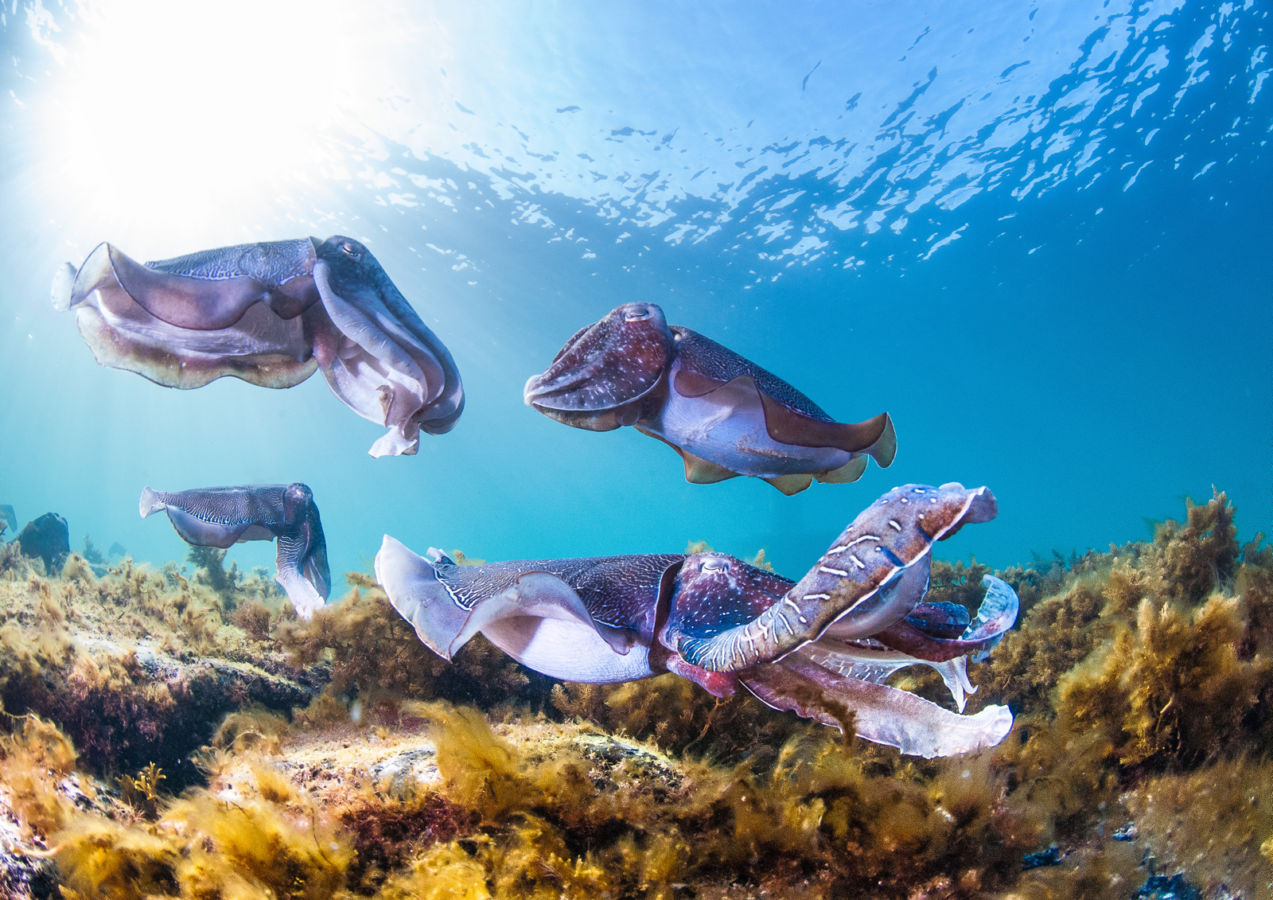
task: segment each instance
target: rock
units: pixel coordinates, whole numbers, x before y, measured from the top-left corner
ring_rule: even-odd
[[[29,836],[29,829],[24,828],[21,821],[4,796],[0,793],[0,897],[16,900],[37,900],[59,897],[57,872],[50,857],[49,848]]]
[[[49,512],[26,525],[15,540],[23,554],[29,557],[43,560],[46,573],[55,574],[60,571],[62,565],[70,551],[69,542],[69,530],[66,520],[56,513]]]
[[[144,643],[126,647],[105,639],[81,635],[74,640],[79,651],[94,661],[90,666],[81,665],[78,670],[104,673],[95,682],[73,674],[63,689],[35,702],[29,710],[54,721],[66,732],[91,768],[100,771],[137,771],[152,762],[161,767],[173,789],[200,781],[202,777],[191,757],[195,750],[208,743],[226,714],[253,705],[281,712],[309,704],[317,690],[288,674],[272,673],[252,664],[219,658],[181,658],[157,651]],[[112,677],[110,673],[119,673],[127,677]]]

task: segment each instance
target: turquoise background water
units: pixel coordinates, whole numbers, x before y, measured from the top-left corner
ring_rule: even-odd
[[[431,544],[490,559],[681,550],[690,538],[742,556],[764,547],[780,572],[797,578],[856,512],[895,483],[987,483],[1000,499],[1000,518],[962,533],[938,554],[1004,565],[1148,536],[1146,520],[1183,515],[1183,499],[1228,490],[1246,538],[1273,520],[1273,167],[1269,5],[1252,2],[814,3],[436,4],[373,2],[195,6],[103,0],[80,4],[9,3],[3,13],[0,335],[0,503],[13,503],[22,522],[53,509],[70,520],[72,546],[121,544],[139,560],[183,559],[186,549],[165,522],[137,518],[139,490],[302,480],[312,485],[326,527],[333,572],[367,568],[385,531],[420,551]],[[418,457],[372,460],[365,451],[382,431],[339,404],[320,377],[281,392],[229,380],[182,393],[95,364],[72,322],[47,302],[52,272],[107,239],[140,260],[240,242],[336,233],[362,239],[458,361],[469,403],[453,433],[422,440]],[[889,410],[900,435],[897,462],[850,485],[820,485],[791,498],[754,479],[688,486],[673,452],[629,429],[601,435],[562,427],[522,405],[521,389],[576,329],[632,299],[661,303],[669,320],[711,336],[788,380],[845,422]],[[272,550],[258,544],[231,551],[241,566],[269,565]]]

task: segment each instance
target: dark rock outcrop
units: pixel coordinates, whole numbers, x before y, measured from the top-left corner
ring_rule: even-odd
[[[26,525],[16,539],[23,554],[29,557],[43,560],[46,572],[52,574],[59,572],[70,550],[68,525],[65,519],[57,513],[48,512]]]

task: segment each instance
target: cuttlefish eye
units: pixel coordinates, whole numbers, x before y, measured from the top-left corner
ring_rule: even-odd
[[[729,565],[727,560],[719,558],[710,558],[702,562],[700,567],[701,571],[708,573],[723,573],[728,571]]]
[[[361,255],[361,248],[352,241],[347,240],[340,242],[340,250],[348,256],[356,260],[360,259]]]
[[[648,306],[641,305],[629,307],[623,311],[623,320],[629,322],[645,320],[651,318],[651,312]]]
[[[302,483],[292,483],[285,488],[283,496],[284,523],[291,525],[296,524],[304,515],[306,509],[312,501],[312,493],[309,487]]]

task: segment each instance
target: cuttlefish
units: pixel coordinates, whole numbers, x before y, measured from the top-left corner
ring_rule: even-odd
[[[974,617],[959,603],[926,603],[932,543],[955,533],[963,524],[989,521],[998,511],[990,490],[949,483],[940,487],[908,485],[891,490],[853,520],[803,578],[796,582],[721,553],[627,555],[595,558],[501,562],[463,567],[435,548],[422,558],[387,534],[375,561],[375,575],[392,603],[426,645],[448,660],[478,632],[527,667],[562,680],[612,684],[670,671],[721,697],[732,695],[740,685],[772,707],[840,727],[849,708],[859,737],[925,757],[959,754],[995,745],[1009,732],[1013,714],[1004,706],[988,705],[975,714],[962,715],[966,695],[974,690],[965,671],[968,659],[986,653],[1015,622],[1019,601],[1009,585],[989,575],[983,580],[988,592]],[[930,666],[943,677],[959,713],[884,683],[898,669],[919,664]]]
[[[789,495],[803,490],[815,479],[822,482],[853,482],[862,475],[869,455],[885,468],[893,461],[897,443],[891,419],[885,412],[860,423],[839,423],[788,383],[722,345],[687,328],[668,325],[662,309],[653,303],[629,303],[612,310],[604,319],[578,330],[558,353],[546,371],[529,379],[524,388],[524,402],[552,419],[585,430],[606,431],[629,425],[672,446],[682,457],[687,481],[710,484],[740,475],[762,478]]]
[[[139,499],[139,513],[143,518],[164,509],[178,534],[190,544],[226,549],[238,542],[257,540],[277,540],[276,578],[302,619],[311,619],[314,610],[323,605],[330,592],[331,582],[325,538],[318,510],[310,487],[300,482],[287,485],[262,485],[204,488],[171,493],[144,488]]]
[[[358,414],[389,429],[369,450],[374,457],[417,453],[419,431],[438,435],[452,429],[464,406],[461,380],[449,350],[420,319],[371,253],[351,237],[335,236],[323,241],[311,238],[224,247],[157,262],[138,263],[107,242],[97,246],[78,270],[68,262],[54,284],[54,306],[75,311],[77,326],[100,364],[134,372],[167,387],[192,389],[228,375],[265,387],[288,388],[321,369],[334,394]]]

